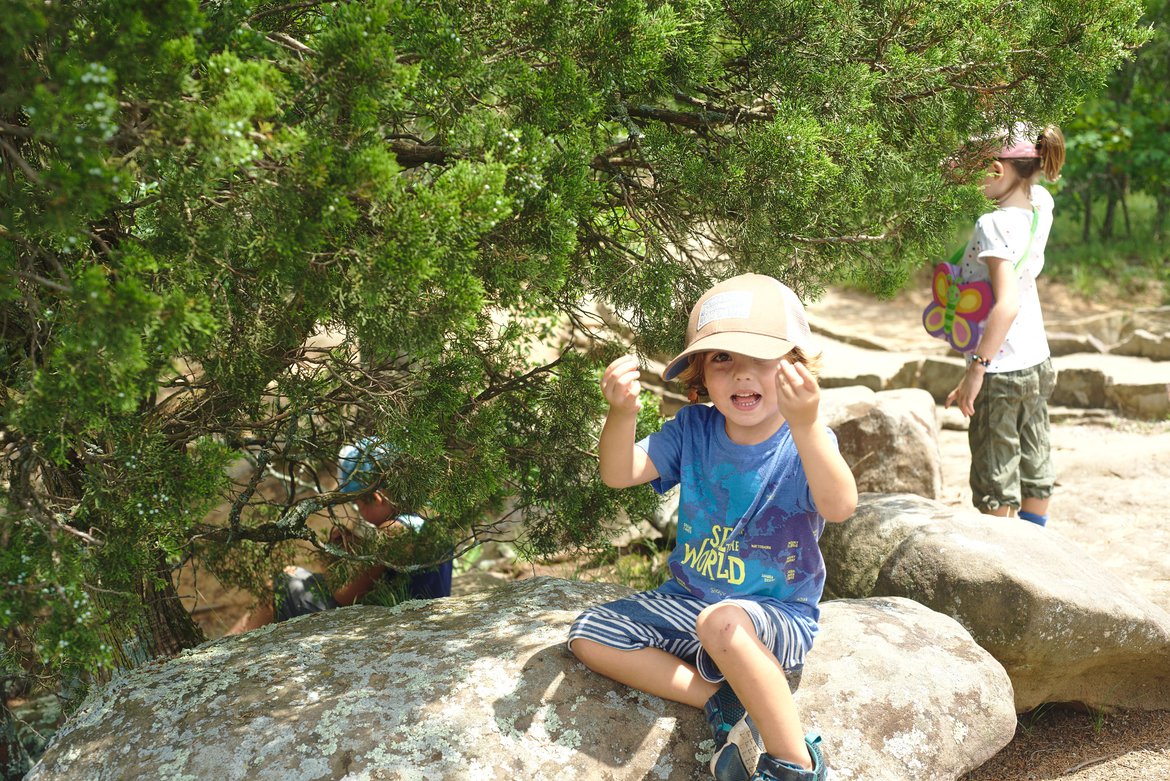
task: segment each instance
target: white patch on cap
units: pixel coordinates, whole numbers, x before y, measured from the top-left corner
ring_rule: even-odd
[[[715,295],[705,301],[700,311],[697,323],[696,330],[701,330],[712,321],[729,318],[746,319],[750,317],[753,294],[747,291],[731,291]]]

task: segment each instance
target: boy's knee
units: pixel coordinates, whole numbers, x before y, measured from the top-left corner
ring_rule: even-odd
[[[745,629],[754,635],[755,627],[747,613],[739,606],[727,604],[714,604],[702,610],[696,620],[696,632],[704,648],[725,644],[739,631]]]
[[[303,615],[336,608],[338,604],[333,597],[324,578],[320,575],[300,567],[290,567],[275,577],[273,585],[274,589],[275,620],[279,622]]]

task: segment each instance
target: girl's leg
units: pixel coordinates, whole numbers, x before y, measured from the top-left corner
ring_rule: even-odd
[[[970,482],[973,503],[982,513],[1000,517],[1012,517],[1020,504],[1020,440],[1017,420],[1022,399],[1015,373],[986,375],[982,389],[974,404],[974,412],[968,425],[968,438],[971,455]]]
[[[1021,510],[1032,513],[1038,516],[1046,516],[1050,502],[1050,498],[1043,498],[1025,497],[1022,501]]]
[[[1022,512],[1031,514],[1030,521],[1042,524],[1047,518],[1050,498],[1055,481],[1055,471],[1051,456],[1051,430],[1047,404],[1055,386],[1056,374],[1049,359],[1035,368],[1034,393],[1025,399],[1020,419],[1021,465],[1021,487],[1023,496],[1020,508]]]
[[[766,752],[778,759],[809,769],[813,763],[804,740],[804,731],[782,666],[757,636],[754,624],[746,612],[738,606],[716,604],[702,611],[696,625],[698,636],[707,653],[718,666],[750,715],[763,741]]]
[[[704,680],[694,667],[671,654],[656,648],[644,648],[632,651],[616,649],[585,638],[576,638],[571,645],[571,650],[581,662],[594,671],[611,679],[647,693],[702,709],[707,701],[718,689],[718,685]]]

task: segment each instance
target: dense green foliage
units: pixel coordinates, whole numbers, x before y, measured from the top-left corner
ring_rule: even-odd
[[[1146,0],[1142,24],[1151,27],[1153,37],[1111,76],[1105,89],[1093,95],[1065,125],[1068,153],[1061,208],[1072,222],[1053,233],[1052,272],[1088,289],[1101,278],[1131,280],[1135,285],[1155,278],[1170,283],[1170,253],[1164,241],[1170,209],[1170,27],[1170,4],[1163,0]]]
[[[623,502],[635,515],[651,510],[648,492],[609,492],[596,479],[594,448],[602,401],[595,387],[598,355],[550,338],[560,323],[582,322],[587,302],[602,299],[626,318],[650,353],[678,346],[689,303],[717,276],[742,267],[779,276],[808,297],[847,275],[887,292],[948,238],[943,228],[978,204],[977,191],[945,181],[941,161],[970,135],[1017,120],[1058,121],[1141,41],[1138,0],[877,2],[651,0],[266,2],[8,0],[0,32],[0,317],[3,513],[0,519],[1,616],[9,671],[93,670],[197,638],[176,613],[168,572],[192,553],[231,583],[258,586],[293,540],[316,539],[305,519],[341,501],[326,476],[339,444],[371,432],[394,440],[399,456],[383,483],[408,510],[428,509],[433,556],[452,555],[492,535],[504,511],[524,520],[522,542],[532,553],[594,543]],[[231,510],[212,523],[205,513],[224,500]]]

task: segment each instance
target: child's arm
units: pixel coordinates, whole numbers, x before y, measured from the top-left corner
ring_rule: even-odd
[[[994,359],[1003,345],[1009,330],[1019,311],[1019,288],[1014,265],[1005,259],[997,258],[987,258],[990,280],[995,296],[995,302],[988,316],[981,339],[974,353],[985,359]],[[986,367],[971,360],[959,385],[947,395],[944,406],[948,407],[954,402],[963,414],[969,417],[974,413],[973,404],[982,387]]]
[[[371,591],[388,568],[383,565],[377,565],[359,573],[351,580],[334,591],[333,596],[334,601],[340,606],[349,606],[355,604],[357,600]]]
[[[829,522],[841,522],[852,516],[856,508],[858,497],[856,483],[851,471],[819,419],[819,387],[816,380],[802,363],[792,363],[786,359],[781,361],[777,379],[778,402],[781,412],[787,421],[803,465],[818,512]]]
[[[334,591],[333,596],[335,602],[340,606],[348,606],[354,604],[373,589],[388,569],[387,565],[374,565],[358,573],[350,580]],[[393,508],[394,516],[376,525],[379,532],[392,536],[407,533],[408,529],[402,522],[397,519],[397,508]]]
[[[599,441],[600,475],[606,485],[615,488],[624,488],[649,482],[660,475],[643,449],[635,446],[637,413],[641,405],[638,397],[640,392],[638,359],[632,355],[625,355],[615,360],[606,369],[600,382],[603,394],[610,406]]]

